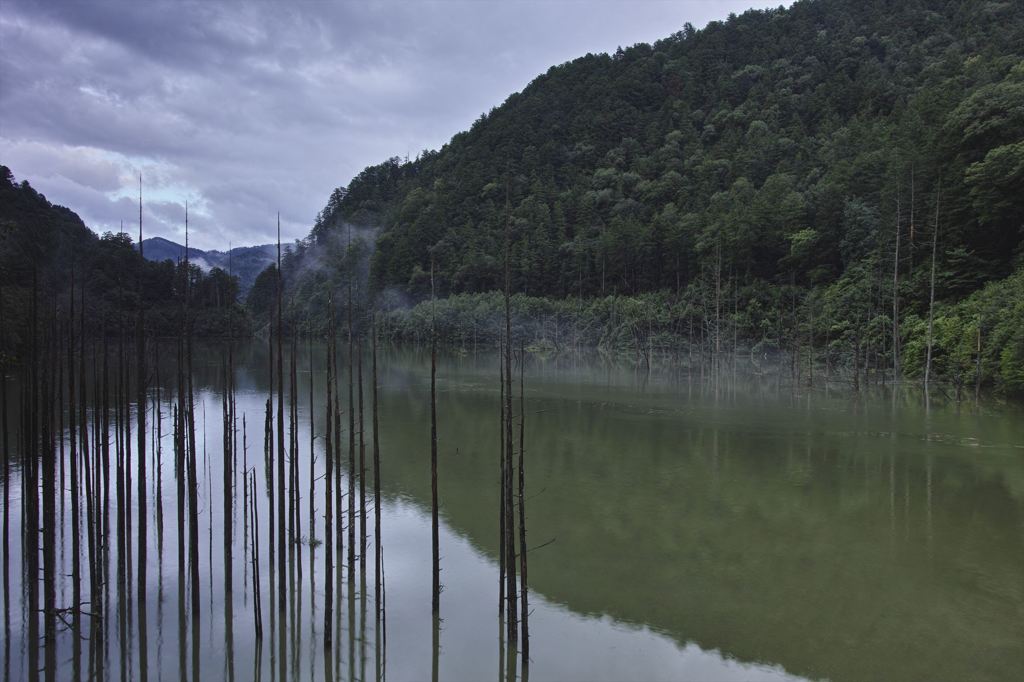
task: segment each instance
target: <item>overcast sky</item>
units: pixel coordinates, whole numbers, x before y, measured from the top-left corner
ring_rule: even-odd
[[[628,2],[477,0],[438,2],[221,1],[171,2],[84,0],[0,0],[0,161],[56,203],[68,206],[98,233],[137,220],[137,174],[143,173],[146,235],[182,240],[184,204],[190,202],[190,238],[200,249],[272,242],[278,210],[285,239],[303,238],[333,188],[344,185],[363,168],[392,156],[413,157],[422,149],[435,149],[551,66],[591,52],[603,52],[668,36],[689,21],[699,28],[734,11],[780,4],[753,0],[635,0]]]

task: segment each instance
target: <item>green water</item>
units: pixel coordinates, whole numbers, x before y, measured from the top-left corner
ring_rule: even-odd
[[[1014,407],[974,409],[947,404],[924,405],[915,389],[857,399],[847,391],[804,391],[801,396],[767,381],[702,385],[685,377],[641,374],[589,364],[556,363],[531,367],[527,392],[527,468],[530,476],[529,529],[536,541],[556,540],[532,556],[529,575],[536,592],[577,614],[637,626],[740,662],[767,664],[801,676],[839,680],[1012,679],[1024,666],[1024,420]],[[443,364],[442,495],[447,523],[488,556],[495,556],[493,464],[496,400],[491,363],[468,359]],[[426,501],[430,484],[413,457],[390,474],[404,495]],[[391,405],[392,416],[411,424],[424,422],[418,391]],[[422,429],[395,433],[399,451],[415,451]],[[422,384],[422,374],[410,360],[409,384]],[[640,668],[635,677],[657,674]]]
[[[958,406],[939,394],[926,404],[917,387],[873,388],[858,395],[838,385],[792,390],[772,377],[703,377],[657,368],[651,374],[595,357],[529,358],[526,373],[526,459],[532,639],[529,678],[536,680],[1013,680],[1024,668],[1024,411],[991,399]],[[387,585],[386,648],[375,634],[371,548],[368,596],[342,582],[334,672],[341,679],[374,679],[378,656],[388,680],[429,680],[433,657],[430,606],[429,354],[388,348],[381,356],[382,530]],[[498,601],[498,367],[496,355],[442,355],[438,369],[442,580],[439,678],[445,680],[500,679]],[[219,353],[209,352],[196,364],[197,400],[205,407],[212,485],[201,484],[199,528],[211,538],[201,544],[203,617],[202,678],[223,680],[229,656],[239,679],[271,679],[282,659],[272,636],[256,654],[239,529],[232,564],[225,569],[221,528]],[[165,462],[163,498],[168,537],[161,555],[151,541],[149,578],[155,603],[148,608],[151,680],[180,673],[173,476]],[[287,629],[287,678],[320,679],[324,676],[322,549],[310,568],[307,546],[305,581],[291,589],[301,602]],[[265,347],[257,345],[240,354],[238,412],[248,417],[251,466],[262,476],[262,427],[267,388]],[[301,522],[308,525],[309,357],[299,352]],[[323,349],[314,350],[316,473],[323,472],[324,391]],[[123,660],[136,680],[139,640],[134,632],[123,657],[112,633],[106,669],[112,674]],[[226,570],[233,571],[235,586],[230,631],[220,588]],[[12,669],[19,680],[25,646],[15,621]],[[269,562],[263,557],[264,627],[268,627]],[[323,500],[316,501],[317,536],[323,537]]]

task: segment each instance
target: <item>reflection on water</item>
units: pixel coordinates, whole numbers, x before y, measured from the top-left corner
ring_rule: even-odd
[[[923,405],[913,388],[856,397],[847,391],[816,389],[794,393],[770,379],[694,378],[664,370],[652,374],[576,356],[546,361],[532,357],[526,371],[531,607],[531,680],[1013,679],[1024,665],[1024,421],[1013,406]],[[305,679],[477,680],[522,676],[522,670],[502,649],[498,602],[498,367],[496,355],[450,356],[438,368],[442,580],[441,621],[431,616],[429,355],[408,349],[381,353],[382,594],[377,595],[371,467],[364,488],[348,476],[348,395],[341,395],[342,460],[328,616],[326,600],[324,502],[326,399],[324,348],[308,351],[296,350],[295,421],[284,404],[288,477],[298,481],[296,512],[287,519],[287,547],[280,546],[281,527],[272,525],[270,493],[278,494],[277,466],[262,453],[268,387],[266,348],[258,344],[235,351],[237,434],[224,434],[223,367],[220,349],[197,353],[195,364],[197,572],[189,560],[187,519],[179,519],[174,436],[176,386],[151,391],[144,508],[134,488],[124,523],[148,523],[147,544],[138,548],[134,524],[124,544],[141,567],[117,561],[118,542],[95,538],[110,581],[81,585],[81,640],[72,635],[70,610],[61,613],[55,658],[59,679],[83,678],[90,669],[107,679]],[[22,578],[21,483],[16,426],[10,427],[14,460],[9,471],[10,629],[4,631],[5,679],[29,679],[28,590]],[[70,484],[65,478],[56,527],[42,531],[57,542],[57,606],[72,606],[74,558]],[[88,546],[83,510],[76,546],[84,565]],[[323,649],[325,617],[332,618],[333,646]],[[124,468],[136,472],[134,453],[124,451]],[[115,534],[119,520],[112,510],[105,533]],[[278,541],[272,561],[267,542]]]

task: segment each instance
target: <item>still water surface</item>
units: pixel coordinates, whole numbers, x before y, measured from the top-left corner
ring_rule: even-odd
[[[926,407],[915,389],[855,396],[846,390],[806,389],[797,394],[770,378],[710,379],[667,370],[645,373],[596,358],[529,359],[526,372],[526,444],[531,625],[531,680],[1012,680],[1024,669],[1024,411],[994,402],[962,407],[938,399]],[[205,350],[195,360],[198,457],[206,476],[199,481],[201,678],[225,680],[232,662],[236,679],[323,679],[326,666],[323,647],[324,547],[301,546],[302,577],[291,584],[293,613],[272,623],[270,567],[262,429],[268,382],[266,349],[257,343],[236,354],[238,417],[246,416],[249,463],[259,482],[264,643],[255,645],[249,551],[243,539],[241,452],[235,482],[233,561],[224,564],[220,350]],[[394,682],[430,679],[433,652],[430,583],[429,354],[413,349],[388,349],[380,358],[383,538],[386,584],[385,638],[376,636],[372,545],[368,551],[366,588],[343,566],[332,667],[338,679],[374,679],[379,667]],[[496,354],[442,356],[438,369],[442,580],[439,679],[478,680],[501,678],[497,593],[499,401]],[[147,647],[150,679],[175,680],[191,670],[191,633],[184,662],[179,644],[177,551],[169,392],[164,391],[161,501],[165,529],[162,549],[156,539],[157,490],[155,476],[149,482]],[[299,351],[299,442],[302,536],[309,538],[309,377],[314,381],[315,476],[322,476],[325,420],[324,350]],[[108,614],[104,673],[111,679],[138,679],[139,623],[130,623],[122,657],[113,594],[109,603],[92,605]],[[12,566],[9,679],[25,679],[27,659],[20,573]],[[20,561],[20,480],[16,466],[11,473],[11,554]],[[59,532],[61,573],[71,572],[70,520]],[[59,634],[61,680],[70,670],[71,633]],[[314,518],[316,538],[323,538],[323,483],[318,480]],[[231,618],[226,617],[225,571],[232,570]],[[58,604],[71,603],[70,580],[58,585]]]

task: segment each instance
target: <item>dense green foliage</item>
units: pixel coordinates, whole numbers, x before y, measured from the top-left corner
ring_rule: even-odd
[[[66,320],[72,272],[75,278],[75,307],[81,312],[80,298],[84,284],[87,333],[100,334],[134,333],[136,312],[139,306],[138,279],[141,275],[142,302],[146,311],[147,332],[157,335],[176,335],[181,328],[182,293],[186,271],[183,263],[145,261],[139,256],[129,235],[108,233],[98,237],[69,209],[52,204],[25,181],[17,183],[8,167],[0,165],[0,294],[3,318],[0,346],[7,353],[20,356],[29,340],[32,291],[35,282],[40,323],[48,325],[53,313]],[[238,303],[238,281],[216,267],[207,274],[192,264],[188,270],[192,332],[201,336],[226,334],[231,310],[236,329],[243,333],[248,325],[246,312]]]
[[[939,376],[947,377],[958,392],[975,381],[979,361],[982,381],[992,380],[1007,393],[1024,395],[1024,269],[1006,279],[991,283],[962,301],[937,309],[935,313],[933,339],[933,364]],[[906,371],[914,377],[923,374],[927,348],[927,318],[913,316],[905,321],[908,339],[905,349]]]
[[[894,274],[898,276],[900,342],[914,343],[910,321],[927,317],[932,236],[938,223],[936,301],[947,306],[1021,267],[1024,165],[1024,5],[1008,2],[800,0],[789,9],[751,11],[696,31],[690,26],[666,39],[555,66],[437,151],[424,152],[414,161],[391,160],[365,170],[333,193],[307,239],[296,245],[284,278],[305,291],[303,316],[324,318],[325,291],[346,278],[338,244],[351,227],[378,230],[370,271],[371,290],[399,292],[418,302],[429,294],[431,277],[439,295],[493,291],[501,287],[507,204],[512,218],[512,290],[533,296],[590,298],[660,291],[696,316],[709,345],[721,350],[727,335],[788,348],[829,345],[855,365],[892,366]],[[898,264],[893,263],[897,233],[901,242]]]

